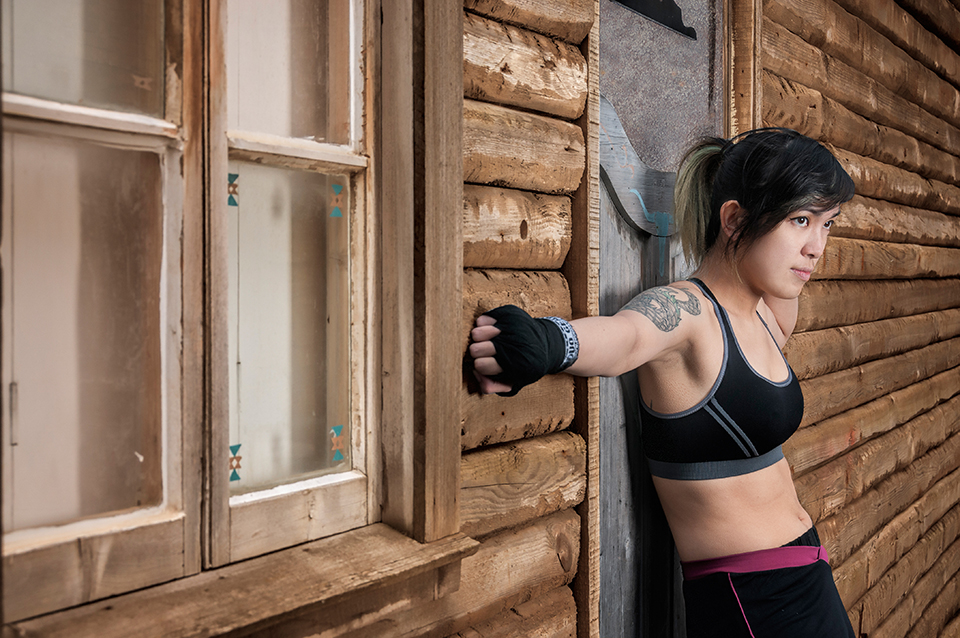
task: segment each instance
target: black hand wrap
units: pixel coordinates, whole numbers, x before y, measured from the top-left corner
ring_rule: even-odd
[[[547,374],[552,374],[562,371],[576,360],[578,346],[575,333],[566,321],[566,335],[554,318],[534,318],[515,305],[506,305],[484,313],[497,321],[495,325],[501,333],[491,339],[496,349],[495,358],[503,371],[491,379],[512,386],[511,392],[497,393],[502,396],[515,396],[521,388],[538,380]]]

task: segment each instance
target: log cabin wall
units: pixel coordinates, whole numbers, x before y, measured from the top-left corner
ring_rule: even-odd
[[[511,302],[536,316],[555,315],[567,318],[597,313],[598,213],[597,119],[598,115],[597,0],[554,0],[532,3],[519,0],[464,0],[464,243],[463,326],[464,349],[475,318],[484,311]],[[554,636],[595,635],[597,627],[596,417],[597,413],[597,382],[558,375],[523,389],[516,397],[480,396],[465,386],[462,396],[461,531],[483,542],[477,555],[463,562],[461,589],[474,587],[489,597],[491,603],[457,634],[464,637],[521,635]],[[527,555],[515,540],[526,533],[544,538],[546,555],[527,567],[516,562]],[[473,573],[473,564],[487,566]]]
[[[857,196],[843,208],[817,272],[800,298],[800,322],[785,351],[805,390],[806,410],[800,431],[783,447],[793,468],[800,500],[815,520],[830,556],[839,590],[858,634],[872,638],[960,636],[960,295],[960,48],[960,2],[943,0],[733,0],[731,133],[759,124],[791,127],[831,145],[856,184]]]

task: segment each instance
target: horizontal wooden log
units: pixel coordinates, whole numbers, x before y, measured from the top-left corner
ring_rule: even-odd
[[[959,614],[949,621],[940,634],[939,638],[960,638],[960,614]]]
[[[586,446],[582,438],[570,432],[562,432],[478,450],[463,455],[461,461],[461,483],[460,500],[461,532],[475,538],[522,524],[554,512],[572,507],[582,501],[586,484]]]
[[[474,99],[519,107],[568,119],[576,119],[582,114],[587,96],[586,63],[579,49],[572,45],[534,32],[467,13],[464,19],[464,66],[463,79],[465,96]]]
[[[929,31],[893,0],[835,0],[838,4],[864,21],[920,62],[956,86],[960,87],[960,57],[934,34]]]
[[[580,519],[573,510],[564,510],[518,529],[510,530],[484,539],[477,554],[462,561],[459,590],[435,601],[402,610],[380,624],[347,634],[345,638],[436,636],[451,635],[570,583],[576,572],[580,543]]]
[[[783,446],[796,478],[858,446],[862,443],[897,427],[932,408],[939,403],[953,397],[960,385],[960,369],[953,368],[910,386],[882,396],[868,403],[798,431]],[[826,507],[818,504],[818,509]]]
[[[868,361],[899,354],[960,335],[960,308],[936,312],[800,333],[792,336],[787,342],[783,350],[797,377],[803,380],[848,368]]]
[[[846,64],[878,82],[894,94],[906,99],[932,114],[956,126],[960,126],[960,96],[955,87],[918,62],[863,21],[843,9],[832,0],[764,0],[764,16],[786,28],[826,54]]]
[[[862,609],[860,631],[869,635],[894,610],[899,602],[903,600],[921,576],[931,568],[943,549],[950,546],[956,540],[960,531],[960,506],[955,506],[948,513],[928,530],[918,542],[883,575],[856,604]]]
[[[939,594],[945,592],[950,598],[950,607],[958,604],[956,593],[956,576],[960,563],[960,541],[956,541],[946,548],[932,568],[918,581],[914,587],[889,616],[870,636],[878,638],[898,638],[904,636],[911,638],[933,636],[939,635],[939,628],[934,624],[940,619],[936,609],[930,609],[931,603],[936,600]]]
[[[799,298],[799,314],[795,333],[844,325],[848,325],[960,307],[960,279],[942,279],[938,280],[886,281],[813,281],[806,284]]]
[[[837,237],[829,240],[812,279],[891,279],[960,277],[960,248],[928,246],[862,240]]]
[[[843,507],[852,502],[889,475],[904,468],[932,448],[940,444],[960,429],[960,398],[955,397],[949,401],[934,408],[832,460],[827,464],[799,477],[795,481],[798,496],[810,515],[816,521],[834,514]]]
[[[943,630],[948,622],[955,616],[960,608],[960,576],[954,571],[954,576],[938,590],[935,590],[935,596],[928,606],[923,610],[922,614],[907,634],[907,638],[924,638],[928,636],[944,636]],[[919,601],[919,596],[911,601],[915,606]],[[950,556],[956,560],[956,553],[950,551]],[[946,551],[943,558],[945,564],[948,559]]]
[[[939,481],[905,510],[898,514],[865,542],[842,564],[833,563],[835,581],[846,606],[850,608],[867,593],[870,588],[876,585],[888,570],[917,545],[925,534],[956,505],[956,495],[960,485],[960,470],[956,470]]]
[[[960,338],[954,338],[902,354],[863,364],[851,368],[800,382],[806,399],[801,428],[849,410],[890,392],[901,389],[956,366],[960,364]]]
[[[859,547],[887,523],[906,510],[929,489],[960,466],[960,434],[957,434],[913,463],[908,467],[887,477],[859,499],[819,522],[817,526],[823,536],[825,545],[834,564],[842,564]],[[952,496],[950,506],[956,503],[956,495]]]
[[[461,431],[461,446],[463,450],[537,436],[562,430],[570,426],[575,413],[574,394],[575,379],[571,375],[561,374],[548,376],[534,384],[526,387],[515,397],[503,397],[464,391],[461,397],[462,414]]]
[[[918,21],[955,49],[960,47],[960,12],[947,0],[898,0],[899,4],[910,13],[916,17]]]
[[[919,175],[924,178],[955,184],[960,178],[960,159],[890,127],[880,125],[854,113],[834,100],[822,96],[820,92],[764,70],[761,76],[763,96],[763,119],[767,126],[785,126],[825,143]]]
[[[569,249],[572,231],[571,202],[570,197],[546,195],[517,190],[471,185],[465,185],[463,212],[463,256],[464,268],[509,268],[531,270],[550,270],[559,269]]]
[[[763,22],[761,56],[763,67],[782,77],[797,81],[806,86],[819,90],[824,96],[832,98],[859,115],[908,134],[947,152],[957,148],[960,141],[960,129],[942,120],[896,94],[862,72],[828,55],[777,23],[765,18]]]
[[[510,609],[460,632],[451,638],[513,638],[517,637],[542,638],[575,638],[577,621],[576,606],[572,591],[569,587],[561,587],[527,602],[517,605]]]
[[[855,182],[857,191],[860,195],[925,209],[943,212],[952,215],[960,215],[960,188],[932,179],[926,179],[917,174],[839,149],[833,152],[843,167]]]
[[[515,397],[501,397],[497,395],[480,395],[468,384],[463,390],[461,398],[461,445],[464,450],[486,445],[539,435],[563,429],[571,423],[574,416],[574,378],[565,374],[550,376],[525,388]],[[477,317],[484,312],[504,304],[515,304],[535,316],[553,315],[571,319],[570,291],[564,277],[557,272],[481,270],[464,270],[463,287],[463,323],[461,329],[464,336],[463,346],[466,351],[470,331]]]
[[[507,187],[552,194],[571,194],[579,187],[585,165],[585,147],[582,129],[576,125],[559,120],[472,100],[465,100],[463,130],[464,182]]]
[[[573,44],[580,44],[589,33],[594,21],[595,9],[593,0],[569,0],[551,3],[538,0],[463,0],[466,9],[493,19],[513,24],[544,34],[557,37]]]
[[[960,225],[956,218],[938,212],[905,206],[890,202],[858,196],[841,206],[842,213],[831,232],[832,236],[849,238],[945,247],[960,247]]]

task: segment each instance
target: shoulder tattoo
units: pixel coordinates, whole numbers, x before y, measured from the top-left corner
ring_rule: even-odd
[[[701,314],[700,300],[693,294],[686,290],[663,286],[647,290],[638,295],[625,305],[624,309],[632,310],[641,313],[653,322],[656,327],[663,332],[670,332],[680,324],[682,310],[693,316]],[[682,299],[678,297],[679,292],[686,297]]]

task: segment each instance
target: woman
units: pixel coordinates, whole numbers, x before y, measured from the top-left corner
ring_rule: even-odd
[[[478,318],[470,350],[481,391],[510,395],[544,375],[561,371],[580,376],[616,376],[637,368],[641,394],[644,451],[683,565],[688,636],[846,637],[854,635],[811,518],[800,505],[780,445],[799,427],[804,405],[799,383],[780,351],[797,323],[798,295],[820,259],[840,205],[853,197],[854,185],[833,155],[817,142],[788,129],[758,129],[729,140],[706,138],[690,149],[682,160],[675,191],[675,216],[686,257],[698,266],[693,278],[642,292],[613,317],[590,317],[568,322],[555,318],[532,319],[516,306],[500,307]]]

